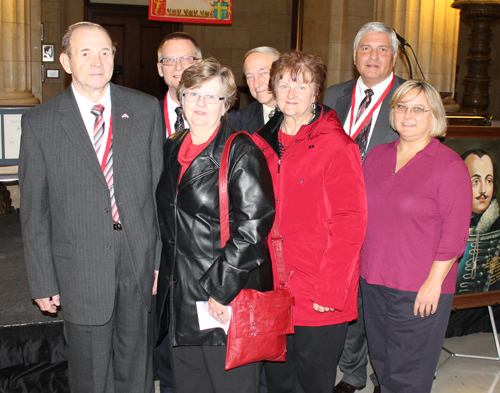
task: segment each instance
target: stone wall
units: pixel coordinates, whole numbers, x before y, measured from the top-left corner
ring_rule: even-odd
[[[216,25],[184,24],[183,30],[193,36],[199,43],[205,57],[212,56],[219,60],[222,64],[231,68],[235,75],[237,86],[247,86],[243,76],[242,62],[244,55],[248,50],[258,46],[271,46],[281,51],[290,49],[291,42],[292,0],[277,0],[273,1],[263,0],[248,0],[242,1],[238,0],[233,2],[233,25]],[[247,104],[253,99],[248,95],[241,95],[241,107]]]

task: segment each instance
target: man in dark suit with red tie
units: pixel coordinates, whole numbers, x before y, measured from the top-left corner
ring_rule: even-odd
[[[378,22],[372,22],[363,26],[358,32],[355,38],[353,59],[361,77],[329,87],[325,94],[324,103],[336,111],[345,131],[359,145],[362,161],[375,145],[395,141],[399,135],[389,126],[389,103],[395,90],[405,81],[401,78],[397,77],[393,72],[397,57],[398,42],[395,32],[385,24]],[[368,351],[362,309],[361,297],[359,295],[358,304],[358,319],[349,324],[343,352],[339,364],[340,369],[344,374],[342,381],[334,388],[334,393],[352,393],[363,388],[366,384],[367,376],[367,357]],[[370,377],[375,386],[374,392],[380,392],[377,380],[374,374]]]
[[[157,66],[159,75],[163,78],[168,88],[164,100],[160,101],[163,116],[164,134],[165,140],[175,132],[189,128],[188,124],[182,113],[181,104],[176,95],[179,82],[182,76],[183,71],[192,65],[202,60],[202,51],[197,41],[189,34],[182,32],[175,32],[166,36],[159,45],[158,52],[158,61]],[[240,114],[232,109],[228,114],[229,118],[229,124],[237,130],[241,130]]]
[[[72,75],[72,84],[65,92],[29,111],[22,117],[22,135],[19,168],[21,196],[21,217],[25,259],[31,295],[43,312],[56,313],[61,306],[67,350],[71,393],[153,393],[152,351],[153,347],[154,307],[153,295],[156,291],[156,280],[161,248],[154,195],[162,169],[161,114],[157,98],[110,83],[113,72],[114,47],[108,32],[98,24],[81,22],[69,27],[63,38],[60,61],[65,71]]]

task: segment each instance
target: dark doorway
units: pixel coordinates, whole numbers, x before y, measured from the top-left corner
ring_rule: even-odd
[[[160,99],[164,98],[166,91],[166,86],[163,79],[159,77],[157,70],[157,48],[164,36],[172,32],[182,30],[182,24],[165,22],[151,21],[147,19],[148,11],[148,6],[133,6],[106,4],[97,4],[87,3],[87,20],[101,25],[108,30],[117,48],[114,64],[115,68],[112,82],[116,84],[139,90],[152,95]]]

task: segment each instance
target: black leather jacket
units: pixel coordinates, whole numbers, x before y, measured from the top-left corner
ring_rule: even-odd
[[[221,249],[220,237],[218,187],[219,165],[225,143],[234,130],[223,120],[215,138],[193,161],[178,183],[181,167],[178,161],[179,148],[188,132],[176,133],[167,140],[164,149],[164,169],[156,193],[161,236],[163,244],[162,258],[159,274],[157,304],[159,327],[158,342],[162,340],[170,326],[170,338],[173,345],[226,345],[226,336],[222,329],[199,330],[195,301],[207,301],[211,296],[221,304],[228,305],[244,287],[263,291],[272,289],[272,272],[266,238],[271,229],[275,214],[272,182],[266,161],[261,151],[247,135],[238,135],[233,142],[229,158],[228,173],[230,220],[230,238],[225,247]]]

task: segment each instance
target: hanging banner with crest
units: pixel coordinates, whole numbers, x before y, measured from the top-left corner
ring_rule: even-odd
[[[148,18],[152,20],[187,23],[218,24],[232,24],[232,0],[149,0],[149,14]]]

